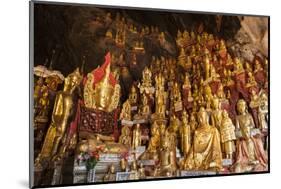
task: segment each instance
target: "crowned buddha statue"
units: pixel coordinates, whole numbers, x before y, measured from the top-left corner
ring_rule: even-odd
[[[234,143],[236,139],[235,131],[235,127],[226,110],[223,110],[222,114],[222,118],[220,128],[221,141],[222,145],[222,150],[224,157],[228,159],[232,159],[233,158],[233,154],[235,151],[235,143]]]
[[[194,134],[192,148],[191,146],[190,152],[187,157],[184,161],[182,169],[187,170],[201,170],[199,171],[206,170],[219,171],[222,167],[222,156],[220,139],[220,135],[218,130],[213,126],[209,125],[208,120],[208,114],[205,109],[201,107],[198,113],[198,120],[199,124]]]
[[[148,95],[148,96],[152,98],[152,96],[154,93],[154,89],[152,85],[152,81],[151,76],[152,78],[152,73],[150,69],[147,67],[145,67],[142,73],[142,83],[138,85],[139,89],[140,89],[140,93],[143,94],[143,93]]]
[[[238,138],[236,144],[237,148],[236,157],[235,168],[235,172],[242,172],[256,170],[266,170],[267,166],[267,155],[264,150],[262,141],[259,133],[253,131],[256,131],[255,126],[252,115],[248,113],[246,101],[240,98],[237,103],[237,108],[238,114],[236,117],[236,127]]]
[[[248,90],[249,94],[251,90],[258,90],[257,82],[256,81],[254,76],[252,72],[248,72],[247,77],[248,75],[247,80],[247,82],[245,86]]]
[[[173,97],[172,95],[173,107],[174,105],[173,110],[176,112],[181,111],[183,109],[182,105],[182,101],[180,89],[178,82],[174,82],[173,88],[172,91]]]
[[[84,104],[81,108],[81,115],[80,136],[84,136],[84,134],[95,133],[108,135],[113,133],[117,124],[117,120],[115,115],[117,107],[119,103],[120,95],[120,86],[117,79],[114,76],[110,69],[111,61],[110,52],[105,57],[105,63],[86,75],[84,79]]]
[[[63,90],[58,92],[56,96],[54,108],[53,109],[51,122],[46,135],[44,141],[41,151],[35,161],[35,167],[40,167],[42,162],[45,160],[49,161],[57,156],[59,152],[59,148],[63,145],[62,142],[66,135],[67,130],[69,126],[70,122],[73,117],[74,112],[73,112],[75,104],[73,100],[73,93],[76,88],[80,83],[83,77],[80,74],[79,69],[76,69],[75,71],[67,76],[64,81],[64,86]]]

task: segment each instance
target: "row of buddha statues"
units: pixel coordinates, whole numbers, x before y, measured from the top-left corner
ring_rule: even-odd
[[[136,179],[150,177],[176,176],[179,170],[198,171],[213,171],[218,174],[225,172],[232,173],[267,170],[268,118],[268,59],[258,57],[252,62],[247,61],[228,52],[226,41],[206,32],[200,33],[184,31],[179,31],[175,39],[178,50],[178,56],[152,55],[150,64],[146,65],[142,72],[142,78],[134,82],[128,95],[122,94],[119,79],[119,73],[114,71],[111,63],[113,57],[108,53],[103,64],[84,76],[80,72],[78,68],[72,73],[65,77],[63,89],[56,93],[53,108],[48,105],[48,94],[40,77],[34,91],[35,104],[40,104],[41,109],[36,113],[41,115],[45,108],[52,109],[50,123],[39,153],[35,160],[35,169],[41,170],[54,162],[63,162],[72,150],[76,155],[80,153],[92,152],[102,147],[103,153],[116,154],[136,152],[141,146],[145,146],[145,151],[131,163],[131,170],[136,172]],[[133,25],[127,25],[123,18],[116,17],[117,30],[115,41],[123,46],[127,30],[133,33],[139,33]],[[160,41],[165,39],[164,33],[159,31],[157,27],[144,27],[140,32],[144,34],[156,34]],[[104,177],[104,181],[112,181],[116,173],[114,165],[110,165],[108,173]],[[135,42],[135,49],[146,53],[142,40]],[[153,160],[154,164],[152,168],[139,162],[145,160]],[[112,33],[108,30],[105,37],[112,37]],[[120,101],[122,95],[129,97],[122,102]],[[79,96],[74,94],[77,90],[84,94]],[[107,15],[107,22],[112,21],[111,16]]]

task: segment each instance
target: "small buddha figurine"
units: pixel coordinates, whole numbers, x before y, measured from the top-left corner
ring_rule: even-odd
[[[246,85],[247,89],[248,88],[256,87],[257,85],[257,83],[253,74],[251,73],[253,72],[248,72],[248,77]]]
[[[186,157],[187,157],[189,151],[191,146],[191,129],[189,124],[188,123],[188,115],[185,110],[184,110],[182,114],[182,124],[180,129],[181,145],[181,150],[183,153],[185,158]]]
[[[143,159],[152,159],[157,160],[159,159],[158,155],[158,151],[160,146],[160,139],[161,129],[156,122],[154,122],[151,128],[151,135],[148,146],[147,150],[142,154],[140,158]]]
[[[252,132],[255,127],[255,126],[252,115],[248,113],[247,108],[247,106],[245,100],[241,99],[237,101],[237,106],[238,114],[236,117],[236,130],[241,132],[239,133],[241,133],[236,143],[237,147],[236,158],[235,168],[235,172],[241,172],[254,170],[258,169],[259,170],[265,170],[267,166],[267,156],[263,148],[263,144],[260,137],[259,137],[255,135],[255,138]]]
[[[262,131],[266,131],[268,128],[268,98],[265,92],[263,91],[262,91],[259,98],[259,104],[258,115],[259,123],[259,127],[261,130]]]
[[[246,62],[245,66],[245,70],[248,72],[252,72],[253,71],[251,66],[249,62]]]
[[[116,178],[115,167],[112,163],[109,167],[108,172],[104,177],[103,180],[105,182],[112,181],[116,181]]]
[[[124,158],[123,157],[120,161],[120,167],[122,172],[126,172],[127,170],[127,165],[128,163],[126,159]]]
[[[211,108],[212,100],[213,96],[211,88],[209,85],[206,85],[204,89],[204,99],[201,99],[204,101],[205,98],[206,107],[206,111],[207,110],[209,111]]]
[[[41,90],[44,85],[44,82],[43,77],[41,77],[37,80],[34,90],[34,100],[35,106],[37,105],[39,97],[41,96]]]
[[[223,111],[221,110],[220,103],[219,99],[215,96],[212,101],[212,106],[213,108],[211,116],[211,122],[213,126],[214,126],[220,131],[221,124],[222,118],[222,113]]]
[[[129,179],[130,180],[138,180],[140,176],[139,173],[137,165],[137,161],[136,160],[131,163],[130,172],[134,174],[130,174]]]
[[[210,77],[210,64],[208,56],[205,56],[204,63],[205,78],[205,80],[209,79]]]
[[[131,132],[129,126],[125,126],[127,125],[123,126],[122,130],[121,131],[121,136],[119,138],[119,143],[123,144],[127,146],[131,146],[132,139],[131,134]]]
[[[234,66],[234,73],[238,73],[237,74],[244,72],[244,69],[242,64],[239,58],[236,57],[234,60],[235,65]]]
[[[138,171],[139,177],[139,179],[145,179],[146,177],[145,173],[145,169],[142,162],[141,164],[140,162]]]
[[[179,85],[177,82],[175,82],[173,88],[173,93],[172,91],[173,96],[174,110],[177,111],[181,111],[182,109],[182,102],[180,90]]]
[[[70,123],[70,119],[73,113],[72,111],[74,106],[73,97],[73,93],[76,88],[80,83],[82,77],[80,74],[79,69],[77,69],[72,73],[65,78],[63,90],[58,92],[56,96],[55,103],[53,110],[51,123],[46,134],[42,148],[40,153],[35,161],[35,167],[40,166],[43,159],[51,160],[53,158],[58,155],[62,156],[64,154],[58,154],[60,145],[62,141],[66,134],[66,132]]]
[[[254,122],[257,128],[259,126],[258,111],[260,103],[259,99],[260,100],[258,95],[255,89],[251,89],[250,92],[250,102],[249,106],[251,110],[252,115],[253,115]]]
[[[225,158],[230,159],[234,158],[233,157],[233,153],[235,152],[235,146],[234,141],[236,140],[235,131],[235,127],[226,110],[223,110],[221,124],[220,129],[222,148],[222,150],[225,155]]]
[[[225,42],[222,38],[220,41],[219,50],[219,54],[221,58],[225,58],[227,54],[227,50],[226,47]]]
[[[208,122],[208,115],[205,109],[201,107],[198,113],[198,120],[199,124],[194,134],[192,148],[191,146],[190,152],[187,158],[185,158],[182,169],[187,170],[208,170],[219,171],[222,167],[222,156],[220,139],[220,135],[216,127],[210,126]]]
[[[154,176],[171,176],[175,175],[176,169],[177,171],[176,152],[176,146],[174,145],[175,143],[171,141],[171,135],[166,132],[161,141],[161,148],[159,152],[160,161],[159,168],[158,166],[155,170]]]
[[[258,59],[256,59],[255,62],[255,68],[253,73],[257,82],[258,82],[260,86],[263,86],[265,84],[266,80],[267,76],[266,78],[266,73],[262,67]],[[267,63],[267,62],[266,60],[265,63],[265,67]]]
[[[182,47],[183,39],[183,38],[182,34],[180,30],[178,30],[177,33],[177,37],[176,42],[179,47]]]
[[[138,97],[137,88],[136,89],[135,85],[132,85],[129,96],[129,101],[131,105],[136,105],[138,101]]]
[[[138,114],[137,113],[134,117],[134,119],[139,120],[143,119],[146,120],[149,118],[151,112],[150,105],[148,103],[148,99],[146,95],[144,93],[142,96],[142,104],[139,109]]]
[[[105,35],[106,38],[109,39],[113,39],[113,35],[111,29],[107,30],[107,31]]]
[[[48,88],[43,86],[41,90],[42,95],[41,96],[38,101],[38,106],[40,109],[37,116],[36,117],[43,119],[41,118],[46,118],[47,120],[49,105],[49,93]]]
[[[130,100],[126,100],[123,104],[121,113],[119,119],[122,120],[131,120],[131,105],[129,101]]]
[[[226,66],[232,66],[233,65],[233,61],[231,56],[228,52],[227,57],[227,61]]]
[[[142,142],[141,135],[141,131],[140,124],[137,124],[134,129],[133,132],[132,144],[132,148],[135,149],[139,146],[141,146],[141,140]]]
[[[150,69],[147,67],[145,67],[142,73],[142,84],[139,84],[140,93],[150,94],[154,93],[151,90],[152,85],[152,81],[151,76],[152,78],[152,73]]]

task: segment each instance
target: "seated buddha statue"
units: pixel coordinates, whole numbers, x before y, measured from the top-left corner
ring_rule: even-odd
[[[63,140],[66,136],[66,132],[70,124],[70,119],[73,114],[73,108],[74,104],[73,97],[73,93],[76,88],[80,83],[82,77],[80,74],[79,69],[76,69],[75,71],[67,76],[64,81],[64,86],[63,90],[58,92],[56,96],[55,103],[53,110],[51,122],[46,135],[44,141],[41,151],[35,161],[35,166],[41,166],[42,161],[46,160],[48,161],[54,158],[58,155],[60,146]]]
[[[129,147],[131,146],[132,139],[131,134],[131,132],[129,126],[126,126],[125,124],[121,130],[121,134],[119,138],[119,143],[123,144]]]
[[[110,53],[107,53],[104,64],[95,69],[91,72],[87,74],[83,81],[84,86],[83,93],[83,102],[81,106],[80,120],[79,131],[79,139],[87,139],[89,134],[100,134],[109,135],[113,134],[116,136],[115,140],[117,140],[117,118],[114,114],[116,113],[120,98],[120,86],[118,82],[118,73],[116,76],[111,70],[111,57]]]
[[[222,156],[220,139],[220,135],[217,129],[213,126],[209,125],[208,119],[208,115],[205,109],[201,107],[198,113],[198,122],[199,124],[194,134],[192,147],[191,147],[189,155],[184,160],[182,167],[182,169],[187,170],[206,170],[219,171],[222,167]]]
[[[142,96],[142,104],[139,109],[138,114],[137,113],[134,117],[135,120],[140,120],[142,119],[147,120],[149,117],[151,112],[150,107],[150,105],[148,103],[148,99],[146,95],[144,93]]]
[[[147,67],[145,67],[142,73],[142,83],[138,85],[141,94],[147,94],[151,97],[154,92],[154,88],[152,86],[152,81],[151,76],[152,78],[152,73],[150,69]]]
[[[245,172],[255,170],[266,170],[267,166],[267,155],[263,148],[263,144],[261,139],[260,134],[253,132],[256,127],[252,115],[248,113],[246,101],[240,98],[237,103],[237,108],[238,114],[236,117],[236,130],[240,133],[237,138],[238,138],[236,144],[237,148],[236,157],[235,168],[235,172]]]
[[[121,113],[119,119],[122,120],[131,120],[131,106],[129,100],[126,100],[123,104]]]
[[[158,124],[156,123],[158,122],[154,122],[151,128],[151,138],[150,138],[147,150],[141,155],[140,159],[152,159],[157,160],[159,159],[158,155],[158,151],[160,146],[160,132],[161,132]]]
[[[136,85],[132,85],[129,96],[129,101],[132,106],[137,104],[138,100],[138,96],[137,89],[135,86]]]

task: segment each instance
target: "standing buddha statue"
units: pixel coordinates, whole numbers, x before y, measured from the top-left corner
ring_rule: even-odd
[[[53,110],[52,116],[51,123],[48,130],[40,153],[37,158],[35,162],[35,167],[41,165],[43,159],[50,160],[57,155],[59,151],[59,147],[63,140],[66,134],[66,132],[70,123],[70,118],[72,117],[74,104],[73,99],[73,93],[76,88],[80,83],[82,77],[80,74],[79,69],[77,69],[72,73],[65,78],[63,90],[58,92],[56,96],[55,103]]]
[[[141,132],[140,124],[137,124],[134,129],[133,132],[132,144],[132,148],[135,150],[138,146],[141,146],[141,140],[142,142],[141,135],[142,137]]]

